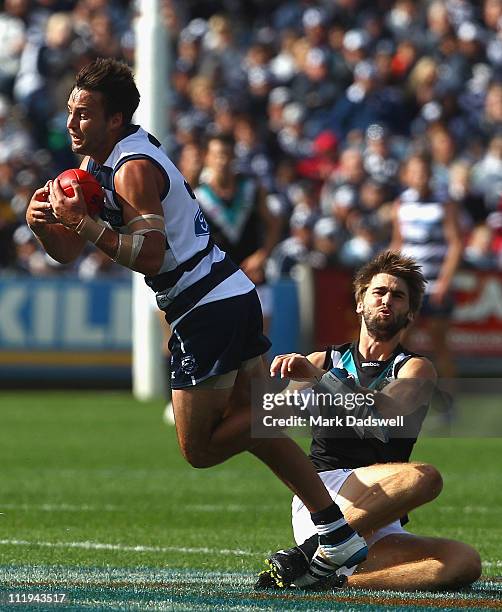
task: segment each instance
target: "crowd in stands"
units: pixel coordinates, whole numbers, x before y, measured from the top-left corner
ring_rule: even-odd
[[[159,17],[169,32],[170,74],[165,77],[170,133],[164,145],[194,189],[204,169],[204,144],[210,134],[223,133],[234,137],[237,171],[257,176],[267,195],[268,209],[283,220],[284,233],[268,264],[269,279],[289,274],[298,260],[319,267],[332,264],[354,267],[368,260],[391,241],[393,203],[403,189],[401,168],[408,156],[419,151],[431,157],[434,197],[455,202],[461,214],[465,265],[486,269],[502,269],[502,0],[430,0],[314,0],[193,2],[180,0],[163,0]],[[0,273],[61,274],[77,272],[83,278],[124,273],[97,250],[90,251],[76,266],[60,266],[42,253],[24,221],[25,206],[34,190],[66,168],[77,165],[66,134],[66,102],[75,72],[95,57],[113,57],[133,64],[135,3],[124,0],[3,0],[0,20]]]

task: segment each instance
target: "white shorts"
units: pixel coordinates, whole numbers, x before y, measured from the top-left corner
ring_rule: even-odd
[[[311,520],[310,513],[299,498],[295,495],[292,501],[292,524],[295,542],[299,545],[309,538],[317,533],[315,526]],[[340,506],[343,512],[345,504],[337,501],[338,494],[342,486],[350,475],[355,471],[352,469],[338,469],[334,470],[321,472],[319,474],[333,500]],[[401,526],[400,520],[396,520],[371,534],[367,539],[368,548],[370,548],[377,542],[387,535],[396,534],[407,533],[405,529]],[[337,572],[340,574],[350,575],[355,571],[355,567],[351,568],[343,568]]]

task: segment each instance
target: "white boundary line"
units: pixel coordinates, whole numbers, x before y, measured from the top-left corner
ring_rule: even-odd
[[[0,503],[0,510],[14,510],[31,511],[54,512],[82,512],[86,511],[91,512],[119,512],[128,510],[127,506],[120,506],[108,504],[102,505],[83,504],[81,505],[62,503],[58,504],[51,504],[47,503],[41,504],[30,504]],[[250,507],[244,504],[188,504],[184,506],[186,511],[201,512],[220,512],[224,513],[245,511],[249,513]],[[260,511],[266,512],[275,508],[272,504],[260,506]],[[0,512],[0,515],[7,514],[4,512]]]
[[[0,509],[5,510],[16,510],[31,511],[33,510],[47,512],[70,512],[93,511],[99,512],[104,511],[110,512],[123,510],[124,508],[117,506],[107,504],[100,506],[95,506],[86,504],[78,505],[64,503],[58,504],[26,504],[0,503]],[[3,511],[1,514],[5,514]]]
[[[56,542],[34,541],[7,539],[0,540],[0,545],[9,546],[23,546],[55,548],[74,548],[90,550],[105,550],[116,551],[139,552],[167,553],[171,552],[193,554],[226,554],[238,556],[253,556],[261,554],[245,550],[235,549],[215,549],[204,547],[197,548],[193,547],[163,547],[155,546],[114,544],[94,542],[90,541],[78,542]]]

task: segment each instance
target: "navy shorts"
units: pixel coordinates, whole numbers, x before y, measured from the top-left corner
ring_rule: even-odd
[[[266,353],[271,346],[271,342],[263,333],[263,316],[256,290],[252,289],[249,293],[205,304],[196,308],[186,315],[174,328],[169,343],[171,354],[171,388],[178,389],[191,387],[210,377],[224,374],[240,368],[243,362]]]

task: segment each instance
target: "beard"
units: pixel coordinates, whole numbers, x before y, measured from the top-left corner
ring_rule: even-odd
[[[379,318],[378,314],[372,314],[368,308],[364,308],[362,315],[369,335],[374,339],[378,341],[388,341],[391,339],[409,324],[408,313],[399,314],[387,319],[383,319]]]

